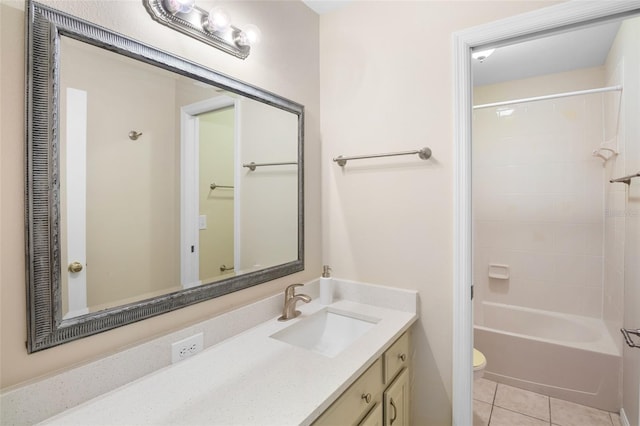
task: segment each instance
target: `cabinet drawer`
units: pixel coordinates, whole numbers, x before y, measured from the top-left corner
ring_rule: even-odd
[[[382,403],[383,380],[382,371],[382,363],[379,358],[375,363],[352,384],[314,423],[314,426],[338,426],[357,425],[360,420],[364,418],[371,408]],[[370,398],[364,398],[369,394]],[[368,403],[366,399],[370,399]]]
[[[408,367],[409,363],[410,347],[409,331],[407,331],[386,351],[383,357],[384,361],[384,383],[389,384],[403,368]]]

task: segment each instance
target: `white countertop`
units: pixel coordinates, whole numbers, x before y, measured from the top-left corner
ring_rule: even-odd
[[[417,319],[417,312],[388,308],[339,299],[330,307],[380,319],[378,323],[342,352],[332,358],[276,340],[271,335],[302,320],[325,307],[315,300],[310,303],[297,305],[303,315],[290,321],[280,322],[274,318],[211,347],[190,358],[157,371],[51,418],[42,423],[49,425],[138,425],[148,424],[177,425],[213,424],[222,425],[306,425],[311,423]],[[394,294],[394,289],[375,286],[374,293],[390,291]],[[402,290],[402,297],[418,297]],[[390,292],[389,297],[398,297]]]

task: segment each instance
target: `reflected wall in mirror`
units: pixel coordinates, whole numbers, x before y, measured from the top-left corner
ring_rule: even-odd
[[[302,146],[303,106],[46,7],[30,2],[29,43],[29,73],[34,83],[28,87],[28,183],[29,351],[36,351],[303,270]],[[243,167],[250,163],[287,163],[269,167]],[[52,39],[40,37],[51,32]]]

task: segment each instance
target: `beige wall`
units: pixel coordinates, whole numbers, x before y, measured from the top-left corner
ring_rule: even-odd
[[[24,2],[3,0],[1,6],[0,40],[2,68],[0,83],[2,94],[0,101],[1,163],[1,248],[1,318],[0,367],[2,388],[97,358],[148,339],[202,320],[217,314],[282,291],[289,283],[304,281],[317,277],[321,266],[320,207],[320,177],[318,161],[307,161],[305,169],[306,185],[306,226],[305,230],[306,268],[303,272],[206,302],[30,355],[25,352],[26,312],[24,262],[24,75]],[[261,28],[265,40],[243,61],[173,31],[153,21],[139,1],[45,1],[55,7],[149,44],[164,49],[298,102],[306,106],[305,151],[308,160],[319,157],[319,87],[318,16],[301,3],[284,1],[263,2],[259,1],[226,2],[238,27],[253,22]]]
[[[332,266],[335,276],[417,290],[420,294],[420,320],[413,332],[415,347],[415,382],[413,386],[413,423],[417,425],[448,425],[451,421],[452,352],[453,148],[452,32],[546,6],[550,2],[523,2],[373,1],[355,3],[321,17],[322,166],[323,170],[323,260]],[[362,154],[417,149],[427,145],[433,150],[433,159],[422,163],[417,157],[353,161],[342,169],[330,160],[337,155]]]
[[[603,255],[603,161],[591,154],[603,141],[603,122],[604,94],[587,95],[474,110],[473,123],[473,137],[474,285],[474,316],[477,324],[482,324],[482,301],[503,303],[557,312],[601,318],[603,299],[602,271]],[[480,92],[485,101],[480,103],[474,94],[474,104],[505,100],[509,93],[515,93],[511,99],[602,87],[604,83],[604,68],[598,67],[479,87],[474,92]],[[489,264],[509,265],[510,275],[508,281],[488,277]],[[510,116],[499,116],[497,112],[506,108],[513,110]]]

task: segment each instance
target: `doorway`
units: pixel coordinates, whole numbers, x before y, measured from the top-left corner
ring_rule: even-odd
[[[238,117],[238,110],[235,99],[224,95],[218,97],[181,107],[181,283],[183,288],[189,288],[220,278],[233,272],[238,259],[237,246],[232,242],[237,240],[237,227],[233,220],[237,207],[238,199],[234,195],[239,188],[235,178],[238,172],[233,166],[236,162],[238,144],[236,140]],[[201,256],[207,257],[207,267],[200,266]],[[216,141],[211,140],[211,132],[222,136]],[[203,163],[211,166],[204,170]]]
[[[493,48],[566,30],[589,23],[601,22],[638,12],[638,4],[631,2],[591,4],[588,10],[584,5],[564,4],[461,32],[454,36],[455,61],[456,141],[456,195],[454,283],[454,351],[453,382],[453,422],[457,425],[472,425],[472,368],[471,353],[473,338],[473,325],[471,295],[473,252],[472,242],[473,224],[471,191],[472,183],[471,155],[472,103],[471,49],[480,47]],[[633,384],[624,384],[625,393],[629,387],[631,393],[623,405],[630,424],[638,424],[638,387],[636,381],[635,390]],[[625,368],[637,371],[639,354],[629,354],[625,351]],[[629,192],[627,212],[632,210],[633,194]],[[627,161],[627,167],[633,167],[633,161]],[[627,403],[628,399],[635,400],[635,404]],[[633,281],[628,283],[633,289]]]
[[[235,203],[234,189],[235,173],[235,137],[234,132],[235,108],[229,107],[211,111],[198,115],[199,123],[199,216],[198,220],[199,236],[199,282],[212,282],[224,275],[227,277],[234,272],[234,237],[235,223],[234,219]]]

